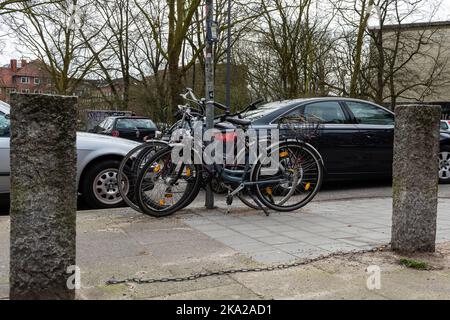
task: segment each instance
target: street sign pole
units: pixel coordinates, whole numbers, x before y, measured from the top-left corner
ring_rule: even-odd
[[[206,109],[206,125],[207,129],[213,129],[214,125],[214,50],[214,42],[216,41],[217,33],[216,35],[217,30],[214,21],[214,0],[205,0],[206,29],[205,76],[205,87]],[[207,209],[214,209],[214,195],[210,183],[206,189],[206,201],[205,205]]]

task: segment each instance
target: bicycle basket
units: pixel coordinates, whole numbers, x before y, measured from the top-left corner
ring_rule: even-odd
[[[287,116],[280,119],[279,122],[278,128],[280,132],[280,138],[283,140],[289,140],[293,139],[299,141],[303,141],[307,142],[314,138],[319,137],[322,131],[321,128],[324,122],[321,118],[313,115],[297,115],[293,116]]]

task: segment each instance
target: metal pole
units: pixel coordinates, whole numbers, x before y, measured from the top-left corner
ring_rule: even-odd
[[[228,108],[228,112],[232,111],[231,110],[231,0],[228,0],[228,5],[227,22],[228,26],[227,35],[227,61],[226,80],[226,104]]]
[[[214,98],[214,42],[211,36],[212,34],[212,24],[214,20],[214,0],[205,0],[206,29],[206,42],[205,65],[205,86],[206,108],[206,128],[211,130],[214,126],[214,104],[213,106]],[[208,185],[206,189],[206,198],[205,205],[207,209],[214,209],[214,194],[212,190],[211,185]]]

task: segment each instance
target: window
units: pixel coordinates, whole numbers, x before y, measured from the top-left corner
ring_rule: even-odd
[[[22,89],[22,91],[20,92],[25,93],[30,93],[30,90],[28,89]]]
[[[40,90],[34,90],[34,94],[40,94],[43,92]]]
[[[145,129],[155,129],[156,127],[154,123],[151,120],[147,119],[118,119],[117,121],[116,128],[119,130],[126,130]]]
[[[8,117],[4,114],[0,114],[0,138],[5,137],[9,137],[10,135],[10,121]]]
[[[358,102],[346,102],[346,103],[350,110],[353,114],[358,124],[375,125],[394,125],[395,121],[394,116],[390,113],[384,110],[379,107],[366,103]]]
[[[278,109],[286,106],[287,105],[281,102],[272,102],[274,103],[269,103],[264,105],[258,106],[257,110],[253,110],[246,112],[243,116],[244,118],[249,120],[254,121],[258,120],[272,113]]]
[[[30,83],[30,81],[29,77],[21,77],[21,83],[26,84]]]
[[[449,128],[449,124],[446,123],[448,122],[442,121],[441,122],[441,130],[449,130],[450,126]]]
[[[99,133],[111,131],[113,127],[114,123],[114,119],[112,118],[107,118],[94,128],[94,133]]]
[[[41,82],[40,78],[34,78],[34,84],[39,85]]]
[[[325,124],[345,124],[347,119],[339,103],[334,101],[327,101],[314,103],[309,104],[304,107],[304,114],[305,118],[311,117],[312,118],[317,118],[321,120]]]

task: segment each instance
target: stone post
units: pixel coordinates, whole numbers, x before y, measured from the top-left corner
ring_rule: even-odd
[[[77,197],[76,178],[76,98],[44,95],[16,94],[11,97],[11,218],[10,257],[10,299],[20,300],[37,299],[75,299],[75,291],[68,288],[67,283],[71,274],[67,274],[68,266],[75,266],[76,216],[76,201]]]
[[[406,253],[419,252],[435,252],[438,198],[439,164],[438,157],[440,145],[439,141],[441,106],[406,105],[396,107],[396,117],[393,172],[393,212],[392,245],[393,250]]]

